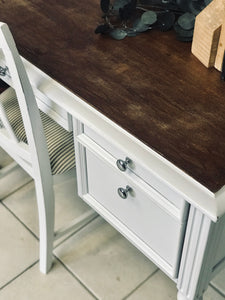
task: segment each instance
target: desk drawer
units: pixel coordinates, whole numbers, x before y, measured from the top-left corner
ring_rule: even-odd
[[[131,161],[127,166],[127,170],[123,172],[132,177],[134,173],[142,179],[153,188],[165,197],[176,207],[180,210],[182,215],[185,208],[186,202],[181,195],[180,195],[163,182],[152,173],[151,170],[147,170],[144,165],[139,163],[138,159],[134,158],[129,155],[129,149],[122,149],[121,145],[116,144],[116,141],[111,141],[101,136],[93,130],[88,127],[89,126],[84,125],[84,134],[92,139],[96,143],[99,145],[109,153],[115,158],[115,166],[118,159],[121,159],[125,161],[126,157],[130,157]]]
[[[180,250],[185,224],[162,205],[162,201],[167,201],[167,199],[163,199],[161,195],[157,193],[149,187],[140,178],[132,179],[119,172],[116,167],[112,167],[94,153],[86,149],[87,176],[88,194],[100,204],[123,224],[142,241],[157,255],[164,260],[175,270],[177,266],[180,255]],[[118,188],[125,189],[128,185],[131,189],[127,194],[127,198],[122,199],[118,192]]]
[[[81,126],[77,131],[77,135],[75,141],[76,146],[78,187],[79,195],[102,216],[127,238],[148,257],[172,278],[176,278],[179,265],[181,251],[186,224],[186,220],[188,207],[184,205],[184,209],[180,209],[139,176],[132,172],[122,172],[116,167],[116,158],[92,139],[88,137]],[[122,197],[127,186],[131,188],[124,200]],[[118,190],[120,188],[120,196]]]

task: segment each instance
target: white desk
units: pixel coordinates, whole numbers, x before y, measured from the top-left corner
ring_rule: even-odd
[[[225,265],[225,188],[220,186],[223,179],[205,185],[201,180],[201,163],[195,170],[196,176],[191,176],[192,172],[187,163],[185,168],[181,168],[182,158],[178,158],[178,163],[171,162],[163,152],[152,150],[150,138],[148,143],[138,136],[140,119],[143,114],[138,109],[147,107],[144,102],[134,102],[146,96],[137,93],[129,104],[126,95],[132,98],[132,88],[129,84],[129,79],[125,71],[135,66],[135,59],[139,54],[139,48],[145,41],[141,38],[137,38],[134,63],[128,62],[123,55],[130,42],[123,44],[121,57],[125,59],[124,63],[112,61],[108,63],[113,57],[108,51],[107,45],[113,46],[114,41],[91,37],[91,30],[96,16],[91,12],[91,8],[97,8],[97,0],[89,3],[90,22],[85,29],[89,36],[83,36],[84,41],[78,36],[74,42],[66,37],[66,45],[71,44],[68,52],[65,46],[61,57],[57,57],[59,43],[49,35],[49,41],[43,39],[38,51],[33,48],[27,50],[29,39],[18,39],[22,29],[25,37],[29,30],[19,21],[9,17],[13,13],[10,9],[10,4],[2,4],[2,22],[8,19],[20,48],[45,69],[45,62],[52,59],[47,69],[51,67],[51,77],[46,74],[25,59],[24,62],[38,101],[39,107],[47,113],[68,130],[74,130],[77,165],[79,195],[102,216],[128,239],[172,279],[177,283],[179,300],[195,300],[200,299],[209,282]],[[122,91],[116,90],[111,91],[111,87],[101,74],[104,70],[100,69],[97,77],[91,77],[92,65],[87,65],[82,53],[90,55],[98,51],[105,54],[106,58],[101,60],[108,65],[113,87],[120,83]],[[67,61],[71,63],[71,74],[76,74],[75,65],[71,58],[90,68],[90,73],[83,73],[83,79],[77,76],[72,91],[73,80],[66,80],[70,73],[65,73],[65,65]],[[185,76],[188,85],[180,79],[177,93],[168,96],[168,103],[177,113],[176,106],[171,99],[179,94],[185,94],[183,105],[187,105],[185,91],[186,86],[190,87],[193,83],[189,75]],[[121,105],[125,101],[129,114],[123,111],[122,116],[128,116],[128,121],[115,122],[116,116],[109,117],[109,110],[120,112],[121,107],[115,108],[116,97]],[[172,80],[160,85],[155,74],[152,79],[153,85],[149,85],[153,99],[157,99],[159,90],[154,90],[155,85],[169,91]],[[177,48],[179,44],[171,44],[175,54],[169,54],[166,46],[162,50],[168,61],[184,61]],[[43,2],[49,12],[49,20],[56,20],[57,12],[63,15],[67,13],[57,1],[54,12]],[[150,63],[152,70],[165,66],[159,60],[154,67],[153,60],[144,52],[143,57]],[[219,101],[221,84],[215,81],[217,96],[213,89],[212,95]],[[25,14],[31,24],[35,25],[36,12],[39,8],[32,7],[33,13],[32,18]],[[201,69],[206,79],[202,80],[197,76],[200,85],[207,82],[209,74],[205,70]],[[146,134],[152,130],[151,125],[145,115],[147,130],[142,127]],[[53,47],[54,56],[48,55],[42,50]],[[198,63],[188,56],[190,66],[198,68]],[[105,108],[106,113],[100,112],[100,103],[105,95],[106,101],[101,107]],[[152,33],[157,45],[161,43],[156,33]],[[119,159],[125,171],[121,171],[116,164]],[[156,122],[153,109],[149,118]],[[96,72],[98,68],[93,57],[92,64]],[[169,123],[165,123],[158,134],[160,135]],[[209,71],[214,81],[217,74]],[[193,97],[199,93],[189,90]],[[3,77],[10,85],[10,77]],[[208,97],[201,90],[198,95]],[[153,45],[153,56],[158,57]],[[140,60],[143,72],[147,70]],[[185,46],[181,44],[182,50],[186,51]],[[34,39],[39,34],[35,30]],[[81,73],[81,65],[76,71]],[[50,24],[49,31],[55,27]],[[115,78],[116,74],[124,80]],[[143,90],[146,83],[141,82]],[[197,108],[192,101],[193,110]],[[209,118],[212,111],[207,110]],[[126,91],[128,84],[131,92]],[[44,31],[44,26],[40,26],[40,30]],[[79,9],[79,16],[84,13]],[[87,88],[80,85],[87,83]],[[126,163],[126,156],[131,160]],[[91,91],[90,86],[97,87]],[[137,120],[137,112],[141,114]],[[14,11],[19,11],[16,5]],[[0,65],[5,65],[0,59]],[[105,90],[99,88],[105,85]],[[161,92],[162,100],[165,95]],[[38,18],[42,17],[38,11]],[[73,22],[71,14],[69,20]],[[165,42],[169,40],[165,35]],[[162,108],[166,103],[162,101]],[[165,118],[166,113],[161,112]],[[62,74],[58,73],[62,68]],[[93,97],[94,101],[88,101]],[[148,135],[153,139],[154,135]],[[80,26],[78,21],[75,25]],[[89,45],[87,49],[85,42]],[[178,143],[174,148],[179,147]]]
[[[218,271],[225,266],[225,217],[223,217],[223,206],[222,197],[217,198],[200,184],[117,125],[28,62],[24,60],[25,65],[35,92],[40,108],[46,112],[68,130],[72,130],[72,118],[74,127],[75,137],[79,193],[83,199],[148,257],[172,279],[176,282],[179,290],[178,299],[199,299],[202,292],[207,288],[207,284]],[[128,163],[126,172],[120,171],[115,161],[119,159],[125,160],[127,156],[133,161]],[[126,199],[121,199],[116,190],[120,187],[125,189],[128,184],[132,188]],[[2,77],[6,82],[10,84],[10,77]],[[194,296],[197,291],[199,297]],[[218,216],[222,217],[217,221]]]

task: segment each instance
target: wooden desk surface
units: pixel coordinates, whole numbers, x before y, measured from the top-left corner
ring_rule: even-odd
[[[201,183],[213,192],[218,191],[225,183],[225,82],[220,81],[220,73],[214,69],[206,69],[190,52],[191,44],[176,41],[174,31],[164,33],[157,31],[144,33],[134,38],[127,38],[121,41],[117,41],[105,36],[95,35],[94,31],[101,18],[99,0],[84,0],[80,1],[64,0],[9,0],[0,2],[0,20],[8,24],[15,38],[20,54],[94,107]]]

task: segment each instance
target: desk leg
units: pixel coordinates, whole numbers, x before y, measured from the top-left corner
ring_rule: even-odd
[[[180,291],[178,291],[177,298],[177,300],[187,300],[192,299],[188,297],[183,295]],[[199,296],[198,298],[194,298],[194,300],[203,300],[203,296]]]
[[[187,227],[182,256],[181,260],[181,264],[179,272],[177,285],[178,291],[177,300],[203,300],[202,296],[204,292],[207,288],[211,277],[215,250],[216,245],[219,237],[216,231],[216,223],[213,223],[210,219],[195,208],[191,206]]]

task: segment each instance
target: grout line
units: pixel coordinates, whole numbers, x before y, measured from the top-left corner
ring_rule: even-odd
[[[225,294],[223,294],[223,292],[218,288],[211,283],[208,285],[215,290],[213,291],[215,291],[221,296],[224,298],[225,298]]]
[[[4,197],[0,199],[1,203],[2,202],[12,195],[17,192],[28,184],[30,184],[33,180],[31,177],[30,180],[20,186],[16,189],[11,192],[10,192]]]
[[[95,300],[99,300],[99,299],[85,284],[70,270],[58,257],[54,255],[55,259],[59,261],[65,269],[65,270],[69,272],[73,278],[77,280],[86,291],[90,294],[91,294],[92,298],[93,296]]]
[[[55,255],[53,253],[53,255],[57,261],[58,260],[66,270],[67,271],[80,283],[87,292],[93,296],[95,300],[99,300],[93,293],[92,291],[88,289],[88,287],[83,284],[68,267]],[[17,219],[37,240],[39,240],[38,236],[36,236],[34,232],[27,227],[27,225],[20,220],[11,209],[8,208],[6,204],[1,201],[0,202],[8,211],[9,211],[11,215]],[[54,249],[56,248],[67,240],[72,236],[76,234],[92,222],[97,218],[100,216],[98,215],[93,219],[91,220],[80,228],[63,239],[60,243],[56,245]],[[7,286],[11,283],[21,275],[32,267],[40,261],[38,259],[37,261],[27,268],[22,272],[12,279],[7,283],[1,287],[0,286],[0,290]]]
[[[5,203],[1,202],[1,203],[12,215],[14,217],[30,232],[38,241],[39,239],[37,235],[36,237],[36,235],[26,224],[21,221],[19,217],[16,216],[16,215]]]
[[[64,240],[63,237],[61,237],[62,241],[61,241],[55,245],[54,248],[55,249],[63,243],[74,235],[78,233],[93,221],[97,219],[100,216],[98,215],[85,224],[70,234],[67,235],[69,236],[65,236]]]
[[[1,201],[0,202],[12,215],[14,217],[35,237],[39,242],[39,237],[22,221],[6,204]],[[63,239],[61,236],[62,240],[56,245],[55,245],[54,249],[55,249],[60,245],[66,241],[68,239],[79,232],[81,230],[88,225],[97,218],[100,216],[98,214],[96,217],[92,219],[87,223],[83,225],[83,226],[79,228],[75,231],[70,234]]]
[[[130,296],[137,290],[146,282],[152,277],[160,270],[158,268],[144,280],[139,284],[129,293],[121,300],[125,300],[128,299],[129,295]]]
[[[13,278],[1,287],[0,286],[0,291],[6,287],[14,281],[23,274],[30,269],[36,264],[38,263],[38,260],[36,261],[25,269],[20,273]]]

